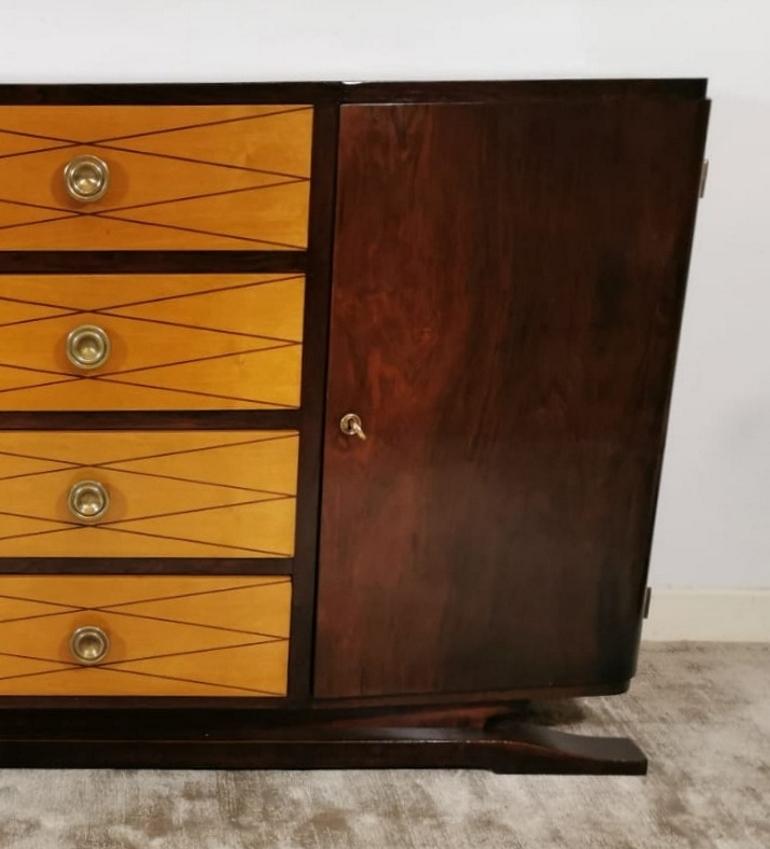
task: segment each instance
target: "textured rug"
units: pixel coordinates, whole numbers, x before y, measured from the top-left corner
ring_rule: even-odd
[[[642,651],[639,673],[629,694],[620,697],[561,703],[541,710],[542,720],[567,728],[577,722],[586,733],[630,734],[650,756],[650,774],[645,778],[497,776],[477,771],[244,772],[0,771],[0,848],[29,849],[307,849],[315,848],[418,849],[567,849],[770,849],[770,645],[680,644],[647,644]]]

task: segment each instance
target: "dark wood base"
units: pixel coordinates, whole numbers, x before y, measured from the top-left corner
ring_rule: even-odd
[[[242,712],[226,715],[203,712],[174,724],[172,716],[148,716],[146,724],[140,717],[118,716],[112,724],[104,714],[86,711],[79,716],[51,718],[50,714],[21,718],[11,712],[0,714],[0,767],[262,769],[431,768],[461,768],[484,769],[498,773],[607,774],[641,775],[647,772],[647,758],[630,739],[580,736],[497,716],[483,727],[415,727],[405,726],[375,727],[353,721],[288,723],[245,718]]]

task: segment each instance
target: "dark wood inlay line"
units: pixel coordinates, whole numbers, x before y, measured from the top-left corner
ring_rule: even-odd
[[[253,493],[264,493],[270,495],[285,497],[295,497],[295,495],[276,491],[230,484],[225,484],[171,475],[107,466],[99,464],[89,466],[84,464],[83,468],[102,469],[118,473],[165,480],[171,480],[179,482],[210,487],[221,488]],[[30,477],[54,472],[50,471],[29,474]],[[70,469],[54,470],[55,471],[71,471]],[[9,479],[0,477],[0,481]]]
[[[253,493],[263,493],[269,495],[284,497],[296,497],[295,494],[286,493],[259,488],[201,480],[174,475],[156,473],[123,468],[117,468],[107,464],[96,464],[80,463],[66,466],[62,468],[44,470],[0,477],[0,482],[29,478],[37,478],[49,475],[62,474],[80,469],[93,470],[105,470],[117,473],[179,482],[216,488],[220,488]]]
[[[274,241],[229,234],[224,234],[212,231],[155,222],[151,222],[103,213],[94,213],[94,217],[100,217],[109,220],[121,221],[129,223],[138,224],[150,227],[157,227],[210,236],[218,238],[230,239],[255,244],[260,244],[280,247],[281,246],[294,250],[305,250],[300,246]]]
[[[22,200],[0,197],[0,203],[4,203],[10,205],[43,210],[48,211],[64,213],[64,217],[72,217],[93,216],[94,212],[84,212],[80,210],[70,209]],[[1,229],[17,226],[26,226],[31,223],[46,223],[44,222],[22,222],[21,224],[5,225]]]
[[[267,280],[255,280],[230,286],[218,287],[178,294],[119,303],[90,308],[75,307],[73,306],[13,297],[9,295],[1,295],[0,300],[27,305],[36,306],[67,311],[74,313],[86,313],[107,312],[130,307],[148,305],[166,301],[186,299],[199,295],[206,295],[257,287],[302,278],[303,274],[288,274],[290,275],[272,277]],[[178,276],[187,278],[196,275],[189,274],[159,275],[165,278],[169,276]],[[114,276],[129,278],[129,274],[117,272]],[[46,316],[45,320],[63,316]],[[71,276],[88,277],[88,274]]]
[[[168,535],[157,534],[146,531],[141,531],[117,527],[106,527],[100,525],[96,526],[89,526],[92,530],[97,531],[101,530],[106,532],[119,533],[123,533],[155,539],[168,540],[178,542],[182,542],[211,547],[228,549],[233,550],[246,551],[255,554],[263,554],[272,557],[283,557],[290,558],[290,554],[268,550],[215,542],[205,541],[194,539]],[[62,530],[71,530],[69,527]]]
[[[64,379],[20,386],[0,388],[0,393],[19,392],[54,385],[89,380],[119,385],[133,386],[146,389],[240,402],[253,405],[258,404],[278,409],[294,409],[286,405],[261,399],[253,399],[208,392],[181,387],[166,387],[129,380],[122,380],[113,379],[112,375],[119,376],[125,374],[147,372],[186,363],[182,362],[133,369],[122,372],[110,372],[104,375],[66,375],[66,373],[20,365],[0,363],[0,367],[62,377]],[[206,359],[215,359],[236,355],[240,353],[257,353],[264,351],[299,346],[299,342],[231,354],[215,355]]]
[[[17,136],[61,143],[66,146],[105,145],[114,141],[121,141],[188,130],[265,118],[293,112],[308,111],[313,106],[303,106],[303,107],[275,111],[258,115],[245,116],[195,124],[177,126],[172,128],[147,131],[140,133],[103,138],[82,140],[58,137],[0,127],[0,132]],[[246,106],[251,104],[242,104]]]
[[[238,649],[283,642],[288,642],[288,638],[271,635],[260,635],[253,631],[255,636],[261,636],[265,638],[259,640],[223,646],[216,646],[179,652],[173,652],[129,658],[118,661],[105,661],[98,665],[103,668],[118,668],[122,665],[150,660],[179,657]],[[235,629],[217,629],[231,631],[238,633]],[[167,621],[160,619],[154,619],[157,621]],[[178,623],[182,624],[196,624],[194,623]],[[142,617],[152,619],[154,617]]]
[[[183,125],[169,129],[161,129],[123,136],[99,139],[83,143],[87,144],[105,144],[115,141],[122,141],[175,132],[183,132],[189,130],[255,120],[298,112],[309,111],[313,109],[312,104],[295,108],[281,109],[266,113],[207,122],[197,124]]]
[[[281,340],[281,344],[272,345],[265,347],[245,349],[237,351],[214,354],[174,361],[165,362],[150,366],[141,366],[113,371],[107,371],[102,374],[88,376],[79,374],[80,379],[91,380],[102,380],[107,377],[115,377],[130,374],[149,372],[182,365],[230,358],[248,354],[255,354],[301,346],[301,343],[289,340]],[[161,322],[165,324],[172,324],[169,322]],[[142,322],[144,319],[135,319]],[[255,336],[255,338],[268,338]]]
[[[243,289],[260,287],[272,284],[303,278],[303,274],[291,274],[284,276],[276,276],[266,280],[256,280],[224,287],[219,287],[179,294],[115,304],[98,308],[90,311],[110,311],[132,307],[160,303],[165,301],[186,299],[198,296],[234,291]],[[179,275],[187,277],[191,275]]]
[[[68,613],[75,613],[87,608],[72,607],[68,609],[17,617],[11,617],[6,619],[0,620],[0,625],[8,624],[23,621],[35,621],[40,619],[44,619],[62,616]],[[38,602],[38,604],[47,604],[48,602]],[[9,598],[7,595],[3,598]]]
[[[92,143],[89,146],[108,151],[115,151],[127,153],[134,155],[146,156],[216,168],[221,168],[277,177],[288,178],[292,181],[301,181],[310,179],[309,175],[297,174],[228,163],[216,162],[173,154],[142,150],[110,144]]]
[[[22,655],[16,655],[5,652],[0,652],[0,655],[4,655],[24,660],[30,660],[38,662],[42,662],[55,663],[59,665],[56,669],[24,673],[19,673],[12,675],[0,677],[0,682],[21,679],[36,677],[58,672],[73,671],[86,669],[87,667],[71,665],[62,661],[41,661],[33,657],[29,657]]]
[[[193,396],[241,402],[245,404],[257,404],[278,409],[292,409],[286,405],[259,399],[250,399],[237,396],[232,396],[182,388],[173,388],[161,387],[150,384],[146,384],[135,381],[123,380],[115,380],[105,376],[105,377],[94,376],[93,378],[75,378],[78,379],[89,379],[119,385],[123,385],[132,386],[166,392],[178,393]]]
[[[246,585],[204,590],[194,592],[141,598],[104,605],[87,605],[67,604],[37,597],[18,596],[14,594],[0,593],[0,599],[53,606],[65,608],[52,613],[40,614],[44,616],[59,615],[69,612],[88,611],[112,611],[113,609],[140,604],[160,602],[229,592],[254,589],[292,582],[289,577],[283,576],[275,580],[265,581]],[[0,624],[12,621],[20,621],[39,618],[39,613],[28,616],[0,620]],[[179,577],[174,574],[167,577]],[[126,614],[136,616],[141,614]]]
[[[282,347],[302,344],[301,340],[270,336],[264,334],[250,333],[214,328],[175,321],[146,317],[133,316],[99,310],[89,310],[83,312],[98,315],[106,315],[123,320],[144,322],[148,324],[155,324],[211,333],[221,334],[227,336],[235,336],[252,339],[262,339],[269,341],[286,343],[275,347]],[[271,348],[254,350],[273,350]],[[248,353],[248,351],[240,353]]]
[[[70,380],[79,380],[83,375],[72,375],[59,371],[20,364],[16,364],[4,362],[0,362],[0,368],[14,369],[22,371],[27,371],[42,374],[67,377]],[[0,390],[1,391],[12,391],[16,389],[26,388],[28,387],[8,387]]]
[[[241,551],[247,551],[254,554],[263,554],[271,557],[282,558],[291,558],[290,554],[263,549],[235,545],[154,533],[121,527],[102,525],[86,525],[78,523],[69,523],[60,520],[61,527],[0,537],[0,542],[68,532],[80,529],[87,529],[91,531],[100,531],[116,533],[123,533],[155,539],[181,542],[204,546]],[[0,511],[0,515],[9,515],[14,517],[51,523],[57,522],[59,520],[51,520]],[[265,502],[284,499],[264,499]],[[121,520],[121,524],[124,522],[137,520]]]
[[[74,143],[64,143],[60,144],[56,144],[46,148],[39,148],[31,150],[8,153],[0,155],[0,160],[13,158],[17,158],[25,156],[71,149],[80,145]],[[10,132],[5,130],[0,130],[0,132],[5,133]],[[21,135],[18,133],[10,133],[14,135]]]
[[[86,467],[114,466],[118,464],[164,458],[186,454],[192,454],[224,448],[243,446],[286,439],[295,439],[299,437],[299,432],[292,432],[268,437],[256,438],[228,443],[220,443],[189,449],[185,449],[121,458],[104,462],[100,464],[77,464]],[[0,455],[7,454],[33,459],[41,459],[46,460],[49,458],[40,458],[29,455],[16,455],[9,452],[0,451]]]
[[[85,526],[82,525],[68,524],[63,522],[64,527],[53,528],[47,530],[33,531],[0,537],[0,542],[21,539],[32,538],[40,536],[71,531]],[[19,518],[26,518],[30,519],[34,517],[19,516]],[[2,513],[1,515],[11,515],[13,514]],[[54,521],[52,520],[38,520],[41,521]]]
[[[183,683],[190,683],[215,688],[221,688],[235,691],[262,694],[266,696],[282,696],[282,693],[276,693],[269,691],[210,682],[193,679],[164,675],[150,673],[142,671],[131,670],[120,668],[110,667],[110,671],[117,672],[128,675],[135,675],[163,680],[176,681]],[[89,667],[78,667],[98,671],[101,667],[97,665]]]
[[[57,674],[63,672],[84,672],[88,670],[95,671],[106,668],[112,671],[128,675],[135,675],[163,680],[176,681],[183,683],[191,683],[199,685],[251,693],[264,694],[268,696],[280,696],[284,694],[260,690],[208,682],[124,669],[105,664],[98,666],[84,666],[77,664],[71,664],[61,661],[42,661],[36,658],[19,655],[8,655],[11,656],[34,661],[60,664],[60,668],[29,673],[24,673],[0,678],[3,681]],[[266,644],[273,641],[265,641],[256,645]],[[123,661],[128,664],[133,661]],[[0,652],[0,655],[9,653]]]
[[[0,225],[0,230],[8,230],[17,228],[34,226],[40,224],[50,223],[79,217],[78,215],[67,214],[30,222],[24,222],[2,225]],[[0,203],[7,203],[9,202],[0,200]]]
[[[17,386],[2,388],[0,388],[0,394],[4,394],[14,392],[40,388],[61,384],[70,383],[80,378],[75,377],[67,379],[49,381],[21,386]],[[21,370],[28,371],[36,371],[33,369],[25,368],[21,368]],[[3,366],[7,368],[16,368],[16,366]]]
[[[281,247],[296,250],[305,250],[302,246],[265,239],[260,239],[157,222],[150,222],[126,217],[115,213],[140,210],[157,206],[168,206],[184,202],[247,192],[251,192],[304,182],[309,182],[309,178],[298,178],[263,185],[181,197],[96,211],[69,210],[57,207],[1,198],[0,203],[60,212],[65,214],[47,219],[14,223],[0,226],[0,230],[6,230],[39,225],[72,218],[100,218],[153,227],[159,227],[204,235]]]
[[[58,615],[64,612],[71,611],[69,612],[85,609],[77,605],[66,604],[62,602],[58,602],[5,593],[1,593],[0,599],[29,603],[43,604],[65,609],[43,614],[36,614],[26,617],[18,617],[0,620],[0,624],[11,621],[20,621],[28,618],[32,619],[37,618],[41,615],[43,616]]]
[[[256,589],[287,583],[291,583],[290,577],[282,576],[274,580],[262,581],[245,585],[240,585],[169,595],[157,596],[113,603],[108,605],[101,605],[95,609],[111,611],[115,609],[133,605],[190,598]],[[248,633],[258,633],[252,632],[244,631]],[[243,629],[233,629],[239,631]]]
[[[140,210],[160,206],[164,206],[216,197],[253,192],[297,183],[310,182],[308,177],[295,177],[291,179],[280,180],[275,182],[251,186],[208,192],[195,195],[181,196],[155,201],[97,210],[91,212],[79,210],[78,215],[85,217],[115,217],[114,213]]]
[[[184,329],[251,339],[262,339],[273,342],[281,342],[288,346],[302,344],[300,340],[209,327],[205,326],[141,316],[124,315],[118,312],[114,312],[109,308],[96,308],[67,311],[63,311],[56,315],[39,316],[0,324],[0,329],[15,326],[36,324],[54,321],[64,318],[69,318],[86,315],[99,315],[108,316],[123,321],[141,322]],[[20,304],[24,301],[15,301]],[[12,300],[1,298],[0,300]],[[270,350],[268,347],[262,350]],[[78,375],[82,378],[86,375]]]
[[[0,324],[0,329],[17,326],[34,324],[64,318],[85,314],[87,311],[62,311],[56,315],[44,316],[19,320]],[[9,300],[5,299],[0,298],[0,300]]]
[[[149,614],[137,614],[115,609],[107,611],[111,615],[134,619],[142,619],[155,622],[159,622],[187,627],[208,629],[208,630],[262,637],[264,638],[253,644],[288,641],[290,637],[261,632],[203,623],[193,622]],[[158,656],[173,656],[180,654],[198,653],[196,651],[171,653]],[[103,608],[93,608],[93,612],[101,612]]]
[[[198,649],[126,658],[120,660],[100,662],[99,668],[106,669],[115,668],[127,664],[149,660],[161,659],[236,649],[288,641],[288,638],[274,635],[261,635],[254,632],[254,636],[263,636],[263,639],[243,643],[220,646],[214,646]],[[47,670],[43,672],[52,672],[63,671],[68,668],[79,669],[84,667],[79,663],[41,656],[21,654],[8,651],[0,651],[0,656],[10,657],[44,663],[60,664],[63,669]],[[183,625],[196,623],[177,623],[173,620],[164,620],[151,617],[134,617],[138,618],[145,618],[155,621],[167,621]],[[24,677],[23,673],[21,676],[10,676],[0,677],[0,681],[16,677]],[[250,632],[239,632],[234,629],[217,629],[231,631],[238,633],[252,633]]]
[[[89,142],[87,146],[107,151],[114,151],[141,156],[147,156],[215,168],[221,168],[276,177],[288,178],[292,180],[307,180],[310,176],[221,162],[217,162],[174,154],[151,151],[146,151],[117,145],[94,142]],[[84,143],[57,144],[45,148],[2,154],[0,160],[14,158],[21,158],[73,149],[78,147],[82,147]]]
[[[231,509],[258,504],[262,504],[295,499],[296,495],[284,493],[276,496],[226,504],[178,510],[157,514],[153,514],[102,522],[97,525],[86,525],[85,527],[104,530],[119,529],[121,525],[132,523],[172,517],[183,515]]]

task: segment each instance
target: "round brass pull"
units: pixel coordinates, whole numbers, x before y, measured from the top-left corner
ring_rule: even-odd
[[[109,167],[105,161],[95,155],[85,154],[74,157],[64,168],[64,181],[67,192],[74,200],[85,203],[98,201],[104,196],[109,186],[110,178]]]
[[[364,441],[368,438],[363,429],[361,417],[354,413],[348,413],[343,416],[340,421],[340,429],[342,433],[348,436],[354,436]]]
[[[68,334],[66,342],[66,351],[69,361],[78,368],[82,370],[90,370],[98,368],[105,364],[110,355],[111,345],[107,333],[100,327],[93,325],[82,325],[75,328]]]
[[[108,653],[110,648],[110,641],[106,631],[96,626],[84,626],[76,629],[71,635],[69,643],[70,652],[75,660],[82,665],[95,665],[102,661]]]
[[[110,501],[108,492],[104,485],[97,481],[85,480],[76,483],[71,487],[68,498],[68,507],[73,516],[80,521],[86,523],[96,522],[103,518],[109,507]]]

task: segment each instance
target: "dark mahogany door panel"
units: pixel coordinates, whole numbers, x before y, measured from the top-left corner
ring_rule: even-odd
[[[324,698],[591,685],[626,681],[633,673],[660,466],[708,111],[705,100],[627,92],[574,97],[527,98],[498,103],[350,105],[341,108],[337,221],[324,470],[314,695]],[[341,435],[337,422],[347,411],[360,414],[368,440]]]

